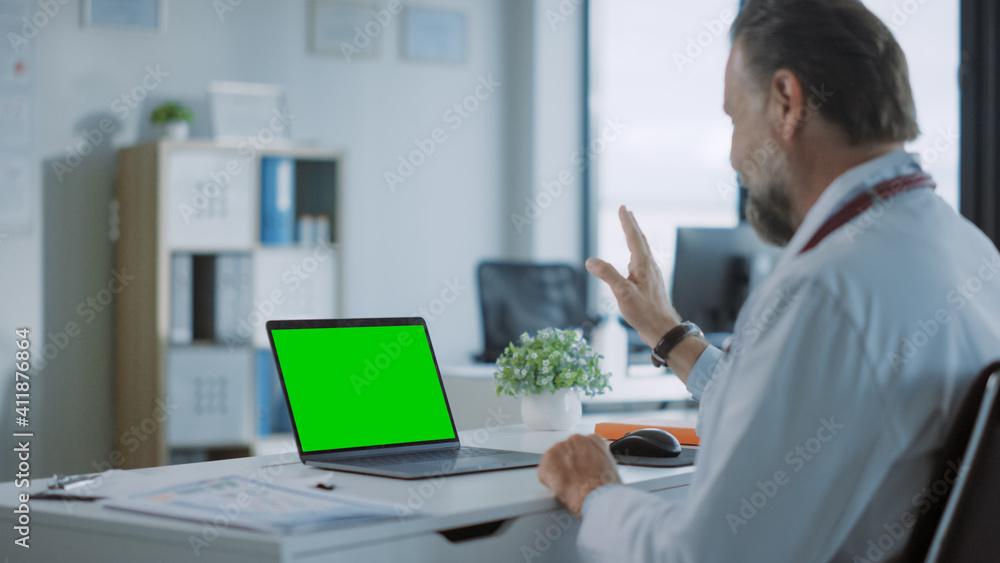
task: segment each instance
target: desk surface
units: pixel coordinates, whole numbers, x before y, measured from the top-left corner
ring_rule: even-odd
[[[134,547],[137,556],[147,563],[158,561],[312,561],[317,554],[332,554],[354,546],[377,544],[407,537],[558,510],[560,506],[548,490],[537,481],[536,467],[416,481],[405,481],[321,470],[300,464],[295,451],[277,455],[135,470],[150,479],[151,489],[176,483],[233,474],[270,480],[276,483],[307,482],[311,477],[336,484],[336,490],[330,493],[376,500],[419,511],[421,516],[330,529],[297,535],[267,535],[222,526],[209,534],[211,545],[196,558],[191,547],[192,538],[205,538],[208,525],[104,509],[97,503],[31,500],[31,550],[18,549],[16,561],[55,561],[54,557],[90,560],[85,557],[120,557]],[[462,444],[542,453],[555,442],[566,438],[571,432],[529,432],[521,425],[461,432]],[[622,481],[645,491],[660,491],[688,485],[692,467],[668,469],[620,467]],[[0,485],[0,525],[11,530],[16,494],[23,491],[10,482]],[[591,433],[594,423],[608,419],[607,415],[587,417],[574,431]],[[36,479],[31,490],[36,490],[44,483]]]
[[[691,399],[691,395],[684,384],[673,373],[661,368],[657,368],[651,365],[630,365],[628,377],[614,376],[611,379],[612,390],[594,397],[583,397],[583,404],[638,403],[681,401]],[[441,365],[442,377],[487,382],[491,390],[495,368],[493,364],[481,364]]]

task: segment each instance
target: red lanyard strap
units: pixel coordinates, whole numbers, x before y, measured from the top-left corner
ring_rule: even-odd
[[[849,202],[823,224],[798,254],[807,252],[816,246],[830,234],[849,222],[873,206],[876,201],[880,202],[902,193],[922,188],[935,188],[936,185],[930,175],[924,172],[918,172],[885,181],[860,194]]]

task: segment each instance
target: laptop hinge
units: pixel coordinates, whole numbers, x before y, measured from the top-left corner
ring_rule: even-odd
[[[450,443],[425,444],[406,446],[336,452],[315,453],[303,454],[301,457],[303,461],[339,459],[349,459],[359,457],[371,457],[381,455],[386,455],[415,452],[418,451],[451,449],[458,450],[461,446],[461,442]]]

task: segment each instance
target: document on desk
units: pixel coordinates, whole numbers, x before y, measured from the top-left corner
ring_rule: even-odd
[[[302,491],[237,476],[225,476],[177,485],[124,499],[111,500],[103,505],[107,508],[207,523],[215,521],[222,517],[228,520],[230,526],[271,533],[295,533],[396,517],[395,511],[389,506],[349,499],[330,493]]]

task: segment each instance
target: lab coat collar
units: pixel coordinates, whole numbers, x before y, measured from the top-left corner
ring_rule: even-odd
[[[848,170],[834,180],[826,189],[810,210],[787,246],[780,262],[784,263],[794,258],[820,228],[826,220],[860,192],[868,189],[881,182],[906,174],[922,171],[917,155],[900,149],[868,161]]]

